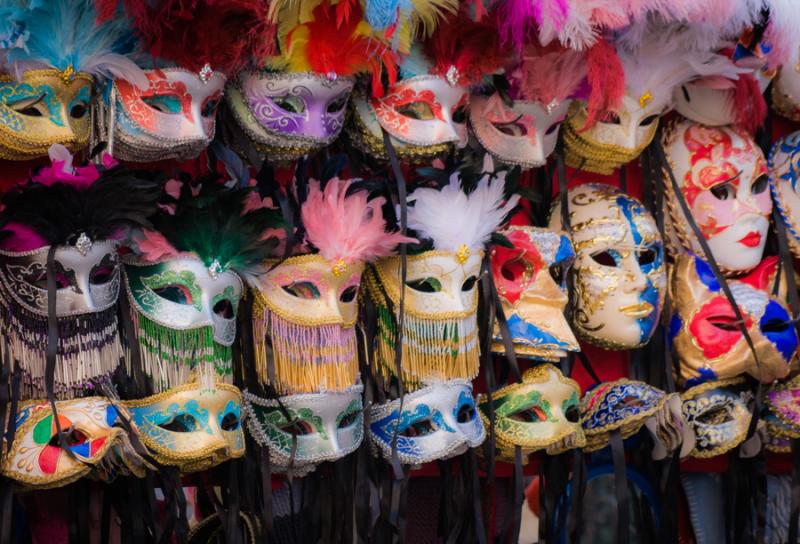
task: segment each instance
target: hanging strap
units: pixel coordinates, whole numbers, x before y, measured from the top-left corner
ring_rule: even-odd
[[[612,456],[614,473],[615,491],[617,502],[617,537],[616,541],[620,543],[625,543],[630,541],[630,514],[629,509],[630,497],[627,479],[624,445],[619,428],[610,433],[610,441]]]

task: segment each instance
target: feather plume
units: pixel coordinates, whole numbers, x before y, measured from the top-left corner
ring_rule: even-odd
[[[374,86],[380,87],[380,80],[383,68],[390,72],[389,76],[393,81],[396,77],[397,56],[389,44],[381,40],[362,19],[363,15],[360,5],[356,4],[351,8],[349,16],[344,21],[339,21],[336,8],[324,1],[313,10],[313,20],[296,26],[287,32],[283,49],[287,70],[295,72],[312,71],[323,75],[334,74],[342,76],[351,76],[361,72],[373,74]]]
[[[471,193],[466,194],[462,187],[462,180],[457,172],[452,175],[448,184],[440,190],[429,188],[418,188],[409,196],[408,221],[408,228],[414,230],[420,239],[430,239],[437,250],[457,252],[463,244],[473,251],[479,250],[487,244],[493,232],[497,230],[518,202],[518,194],[505,200],[505,173],[501,172],[494,178],[489,174],[485,174]]]
[[[367,191],[358,191],[348,195],[351,181],[332,177],[322,190],[318,181],[311,180],[308,197],[301,209],[301,219],[306,232],[306,239],[318,249],[320,254],[332,264],[342,259],[345,263],[366,262],[393,254],[397,245],[401,243],[415,243],[416,239],[386,231],[386,222],[382,215],[381,208],[386,201],[382,198],[368,199]]]
[[[93,0],[44,0],[6,11],[3,16],[9,17],[17,33],[24,33],[24,40],[18,40],[16,46],[9,47],[2,58],[6,70],[15,73],[18,79],[24,70],[36,67],[51,68],[63,71],[71,67],[77,72],[84,72],[96,77],[121,78],[140,86],[146,86],[147,80],[143,72],[126,55],[131,53],[135,42],[126,17],[120,17],[104,21],[100,25],[95,24],[97,13],[94,8]]]
[[[233,270],[249,281],[262,272],[265,260],[277,256],[278,237],[264,235],[267,231],[284,226],[280,213],[273,209],[265,208],[244,212],[251,188],[228,188],[214,179],[203,180],[199,193],[195,194],[189,183],[183,184],[180,196],[175,203],[174,213],[160,211],[153,219],[153,228],[158,234],[145,233],[145,239],[154,242],[138,246],[144,260],[155,260],[171,246],[176,252],[193,255],[209,267],[216,261],[223,270]]]
[[[161,180],[153,173],[133,172],[121,167],[98,170],[93,164],[65,171],[62,161],[33,174],[27,183],[20,184],[4,195],[0,215],[0,228],[3,238],[0,244],[3,248],[18,251],[32,250],[45,245],[63,245],[75,242],[83,232],[92,240],[108,239],[117,236],[121,228],[148,228],[161,191]]]
[[[414,36],[424,38],[432,36],[438,25],[442,20],[450,17],[458,11],[458,0],[410,0],[414,8],[407,14],[403,14],[407,21],[399,18],[396,24],[400,26],[408,22],[412,27]]]
[[[541,35],[552,37],[556,35],[562,28],[567,19],[570,7],[568,0],[507,0],[499,4],[496,12],[499,25],[499,33],[504,44],[510,43],[516,51],[521,51],[527,38],[538,28]]]
[[[586,62],[585,55],[580,52],[557,47],[542,48],[529,43],[524,49],[520,63],[509,75],[509,79],[512,85],[512,97],[519,100],[534,101],[547,105],[554,101],[561,102],[572,95],[586,76]]]
[[[622,63],[613,46],[603,40],[598,40],[587,52],[586,61],[587,81],[589,88],[587,100],[587,120],[584,128],[590,127],[598,120],[604,112],[616,110],[620,107],[625,91],[625,84],[628,74],[623,67]]]
[[[160,0],[154,3],[147,0],[124,0],[126,10],[142,39],[144,45],[153,57],[197,72],[207,63],[214,69],[231,75],[253,59],[262,59],[275,53],[276,26],[268,18],[268,3],[261,0]]]
[[[764,123],[767,113],[767,105],[760,85],[754,76],[750,74],[741,74],[735,81],[733,92],[733,111],[736,119],[736,123],[741,125],[753,135]]]
[[[423,43],[426,56],[434,63],[430,73],[446,77],[449,83],[465,86],[479,83],[486,76],[497,72],[507,63],[510,51],[500,45],[496,27],[488,21],[476,22],[463,12],[459,16],[450,18],[440,26],[436,33]]]

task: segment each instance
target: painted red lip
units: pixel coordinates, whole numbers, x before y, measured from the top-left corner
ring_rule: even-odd
[[[755,231],[751,231],[741,239],[738,242],[748,247],[757,247],[760,243],[762,238],[761,234]]]

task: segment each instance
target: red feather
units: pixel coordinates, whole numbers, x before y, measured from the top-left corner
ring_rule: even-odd
[[[98,25],[114,17],[117,8],[119,4],[119,0],[95,0],[96,22]]]
[[[587,51],[587,78],[590,89],[588,101],[587,118],[583,131],[594,125],[606,112],[615,110],[620,107],[625,91],[625,77],[623,65],[613,46],[601,38]]]
[[[733,109],[737,124],[741,125],[752,134],[756,132],[763,124],[767,114],[767,106],[760,86],[755,77],[751,74],[741,74],[734,84],[733,103]]]
[[[276,27],[268,22],[267,14],[268,4],[262,0],[161,0],[153,6],[146,0],[124,0],[127,12],[142,37],[144,44],[153,56],[173,62],[180,66],[198,72],[207,62],[213,69],[223,71],[229,75],[241,68],[252,58],[261,59],[275,53],[275,40]]]

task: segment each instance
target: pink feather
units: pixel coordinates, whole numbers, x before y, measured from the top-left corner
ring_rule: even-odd
[[[167,258],[176,258],[180,255],[175,247],[160,233],[156,231],[142,230],[143,239],[137,241],[138,252],[145,261],[154,262]]]
[[[48,245],[47,241],[27,225],[12,222],[3,227],[3,231],[9,233],[0,244],[0,248],[7,251],[16,252],[21,252],[32,251]]]
[[[734,105],[733,110],[735,113],[737,123],[741,125],[751,133],[755,133],[763,124],[767,114],[767,107],[766,102],[763,96],[761,87],[755,77],[750,74],[741,74],[734,85],[733,98]]]
[[[544,50],[529,43],[525,48],[521,60],[521,64],[512,73],[510,77],[517,98],[528,101],[537,101],[545,105],[554,100],[560,102],[571,96],[586,76],[586,65],[584,53],[568,49],[550,47]]]
[[[347,191],[353,181],[334,178],[327,182],[324,191],[320,189],[320,183],[314,180],[310,181],[308,197],[301,209],[301,219],[306,231],[306,239],[318,249],[320,254],[331,263],[341,259],[348,263],[372,261],[377,258],[393,254],[398,244],[416,242],[416,240],[397,233],[386,232],[386,223],[381,212],[381,207],[385,201],[382,197],[369,200],[367,191],[359,191],[347,196]]]
[[[587,129],[597,122],[604,113],[618,109],[621,105],[625,90],[625,72],[621,61],[614,47],[606,41],[601,39],[588,50],[587,57],[587,78],[591,90],[588,101],[588,113],[586,123],[583,129]]]

